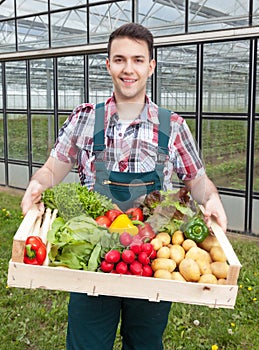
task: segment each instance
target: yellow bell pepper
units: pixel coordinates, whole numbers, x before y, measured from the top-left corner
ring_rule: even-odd
[[[111,233],[118,233],[120,234],[124,232],[128,232],[130,234],[134,236],[134,235],[138,234],[138,227],[133,224],[133,223],[126,214],[120,214],[120,215],[115,218],[115,219],[109,227],[110,234]]]

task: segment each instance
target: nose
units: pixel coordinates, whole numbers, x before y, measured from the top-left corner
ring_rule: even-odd
[[[131,74],[133,71],[133,62],[129,59],[130,60],[126,60],[123,68],[124,73],[129,74]]]

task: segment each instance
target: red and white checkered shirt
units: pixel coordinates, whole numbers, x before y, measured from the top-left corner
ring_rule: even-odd
[[[120,132],[123,129],[116,110],[115,96],[111,96],[105,103],[105,115],[104,119],[105,131],[105,141],[106,149],[103,155],[107,169],[113,171],[131,172],[142,173],[154,170],[158,155],[157,153],[159,121],[158,116],[158,106],[155,104],[146,96],[146,103],[144,108],[140,115],[127,127],[124,133]],[[56,158],[61,161],[68,162],[77,163],[81,184],[86,186],[91,190],[95,182],[95,175],[94,166],[95,156],[93,152],[93,139],[95,116],[95,104],[84,103],[75,108],[59,131],[59,134],[54,147],[51,152],[51,156]],[[168,146],[169,153],[164,168],[164,183],[163,190],[171,189],[171,181],[173,173],[176,173],[180,180],[191,180],[199,176],[203,175],[205,171],[197,150],[195,142],[185,120],[175,113],[171,113],[171,129]]]

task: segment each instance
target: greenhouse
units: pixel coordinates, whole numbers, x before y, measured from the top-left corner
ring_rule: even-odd
[[[259,235],[259,133],[259,92],[258,85],[259,71],[258,67],[259,59],[258,39],[259,33],[259,0],[253,0],[131,0],[115,1],[81,0],[70,1],[64,0],[0,0],[0,185],[20,189],[25,189],[31,176],[46,160],[61,126],[73,109],[83,102],[100,103],[112,94],[113,86],[105,64],[107,41],[111,32],[124,23],[137,22],[149,28],[155,39],[154,56],[157,62],[156,70],[148,85],[148,94],[154,102],[165,108],[171,109],[185,118],[197,142],[208,174],[219,190],[229,220],[229,230],[250,235]],[[65,181],[79,181],[75,168]],[[175,186],[179,185],[175,179]]]

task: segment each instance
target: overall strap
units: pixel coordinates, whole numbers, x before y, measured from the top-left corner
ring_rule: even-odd
[[[158,116],[160,124],[159,125],[159,130],[158,141],[159,151],[163,153],[168,154],[168,146],[170,131],[171,128],[170,127],[171,111],[163,108],[159,107],[158,112]]]
[[[103,102],[96,105],[95,114],[94,136],[93,139],[94,146],[93,148],[94,152],[102,151],[105,149],[104,140],[104,117],[105,113],[104,102]]]

